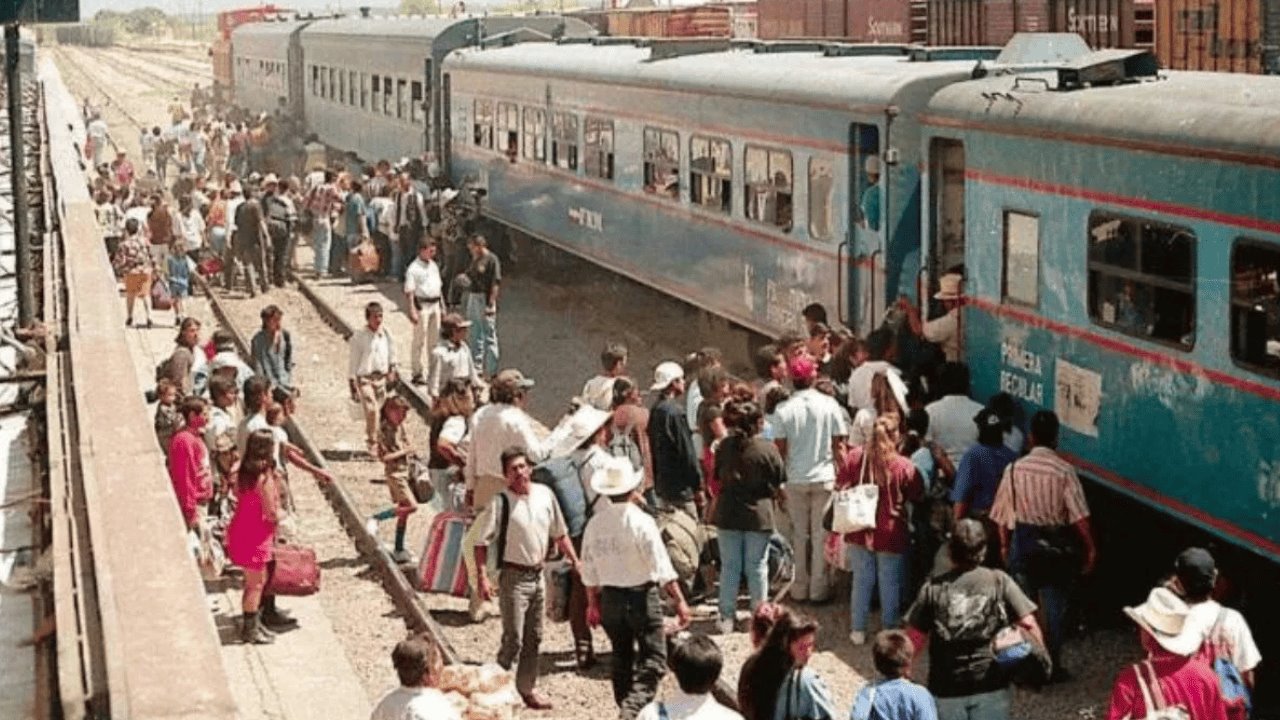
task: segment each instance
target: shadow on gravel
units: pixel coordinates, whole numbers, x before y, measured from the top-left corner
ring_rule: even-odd
[[[333,558],[319,562],[319,567],[324,570],[333,570],[345,568],[361,567],[367,565],[366,561],[360,556]]]
[[[539,657],[539,678],[557,674],[570,674],[592,679],[606,679],[610,677],[610,666],[609,653],[597,652],[595,665],[584,671],[578,670],[574,653],[570,651],[548,652],[544,650]]]
[[[469,626],[473,624],[468,613],[465,611],[433,610],[431,614],[441,626],[456,628]]]

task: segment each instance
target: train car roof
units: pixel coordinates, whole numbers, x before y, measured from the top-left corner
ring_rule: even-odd
[[[1245,154],[1280,155],[1280,78],[1250,75],[1196,72],[1161,72],[1158,79],[1069,90],[1058,90],[1056,70],[1004,75],[942,88],[929,103],[928,123],[1051,137],[1056,132],[1072,137],[1150,144],[1154,147],[1177,146],[1220,149]]]
[[[283,21],[273,21],[253,22],[238,26],[232,32],[232,40],[241,39],[276,38],[285,37],[312,21],[302,20],[285,20]],[[281,53],[286,50],[282,46]]]
[[[534,71],[541,77],[550,76],[612,85],[646,87],[767,100],[787,100],[840,108],[897,103],[900,95],[918,81],[931,85],[967,78],[974,68],[974,61],[914,61],[900,54],[845,56],[828,56],[819,51],[757,52],[748,47],[653,60],[650,48],[628,43],[530,43],[502,48],[472,48],[453,53],[445,62],[449,69],[513,74]],[[914,101],[923,106],[924,95]]]
[[[477,18],[466,17],[452,18],[444,16],[412,17],[352,17],[318,20],[303,32],[306,37],[330,36],[353,37],[369,36],[380,37],[398,37],[429,40],[440,36],[457,26],[479,24],[486,36],[522,28],[533,28],[549,33],[559,25],[564,25],[564,34],[574,37],[584,37],[594,34],[594,30],[582,20],[558,15],[515,15]]]

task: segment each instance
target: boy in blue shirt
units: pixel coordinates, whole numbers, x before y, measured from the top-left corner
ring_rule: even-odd
[[[873,649],[873,662],[881,679],[862,688],[856,698],[850,713],[850,720],[937,720],[936,704],[928,689],[910,681],[909,674],[915,650],[912,642],[905,632],[897,630],[881,631],[875,638]]]

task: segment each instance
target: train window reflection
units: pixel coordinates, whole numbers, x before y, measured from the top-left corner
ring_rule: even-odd
[[[359,106],[363,111],[369,109],[369,75],[362,71],[359,76],[360,93]]]
[[[1191,349],[1195,338],[1195,311],[1194,278],[1196,237],[1187,229],[1149,220],[1095,212],[1090,216],[1088,248],[1089,283],[1088,298],[1090,315],[1096,323],[1135,336],[1171,344],[1182,349]]]
[[[552,151],[552,164],[565,170],[576,171],[578,167],[578,116],[568,112],[556,112],[553,116]]]
[[[674,199],[679,199],[680,183],[679,167],[680,161],[679,133],[655,128],[644,128],[644,189],[646,193],[661,195]]]
[[[496,124],[495,149],[506,154],[509,160],[514,163],[517,158],[519,151],[520,116],[517,104],[498,102],[497,107]]]
[[[544,163],[546,158],[545,145],[546,113],[544,109],[532,108],[524,108],[524,114],[522,140],[523,154],[524,158]]]
[[[394,92],[395,88],[391,77],[383,76],[383,80],[382,85],[383,89],[382,104],[382,114],[390,116],[392,113]]]
[[[834,224],[835,190],[833,161],[829,158],[812,157],[809,162],[808,175],[809,182],[808,191],[808,219],[810,236],[815,240],[829,241],[833,239],[835,233]]]
[[[422,123],[424,115],[423,109],[423,83],[419,81],[412,81],[411,88],[410,118],[412,123],[417,124]]]
[[[1231,263],[1231,349],[1233,359],[1251,369],[1280,378],[1280,247],[1242,239],[1234,245]]]
[[[792,155],[786,151],[748,146],[745,155],[746,178],[745,201],[745,212],[748,219],[767,224],[789,231],[792,227],[793,213],[792,201],[793,191]]]
[[[614,126],[613,121],[599,118],[587,117],[585,121],[584,141],[586,149],[586,164],[584,168],[586,175],[603,179],[612,180],[614,176]]]
[[[732,195],[732,153],[730,143],[723,140],[698,136],[693,136],[690,141],[690,198],[692,203],[729,214]]]
[[[474,103],[473,116],[473,143],[477,146],[487,149],[493,149],[493,101],[476,99]]]
[[[1039,218],[1035,215],[1014,211],[1004,213],[1004,299],[1034,307],[1038,305],[1039,233]]]

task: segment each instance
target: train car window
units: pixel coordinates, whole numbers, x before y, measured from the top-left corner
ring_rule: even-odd
[[[748,145],[745,156],[746,178],[745,201],[745,215],[749,219],[789,231],[793,224],[793,188],[792,157],[790,152]]]
[[[1194,290],[1196,237],[1188,229],[1145,219],[1120,216],[1103,212],[1094,212],[1089,219],[1088,253],[1089,277],[1088,298],[1090,314],[1095,323],[1138,337],[1159,341],[1186,350],[1195,344],[1195,299]]]
[[[546,113],[545,109],[525,107],[523,112],[522,153],[524,158],[544,163],[546,159],[546,145],[545,141],[546,129]]]
[[[341,73],[334,68],[328,68],[328,89],[327,98],[330,100],[336,100],[338,96],[338,77]]]
[[[345,101],[348,105],[354,108],[358,103],[358,83],[359,73],[353,70],[348,72],[347,91],[347,95]]]
[[[834,163],[830,158],[820,157],[813,157],[809,159],[808,174],[808,225],[811,238],[822,241],[831,241],[835,233],[835,219],[834,215],[835,201]]]
[[[423,94],[423,84],[419,81],[413,81],[411,84],[410,109],[411,115],[410,120],[415,124],[422,124],[424,119]]]
[[[1233,359],[1249,369],[1275,377],[1280,377],[1280,247],[1242,238],[1235,242],[1231,259],[1231,350]]]
[[[397,97],[397,110],[396,117],[402,120],[411,118],[411,111],[409,107],[411,103],[411,97],[409,92],[408,81],[404,79],[397,79],[396,87]]]
[[[360,94],[359,101],[359,107],[363,110],[367,110],[369,106],[369,75],[362,71],[359,75],[359,90]]]
[[[732,187],[732,152],[730,143],[724,140],[694,135],[690,140],[690,198],[692,203],[728,214],[731,209]]]
[[[588,116],[585,121],[584,134],[584,141],[586,148],[586,164],[584,169],[587,176],[610,180],[614,179],[614,125],[613,121]]]
[[[1024,212],[1006,211],[1004,215],[1003,282],[1003,296],[1005,300],[1034,307],[1038,306],[1039,271],[1039,217]]]
[[[568,112],[555,112],[552,119],[552,138],[551,161],[553,165],[565,170],[576,171],[578,167],[578,138],[579,120],[576,114]]]
[[[383,76],[382,85],[383,90],[382,103],[382,114],[389,116],[393,114],[393,101],[395,88],[392,77]]]
[[[323,98],[327,98],[328,82],[328,73],[326,68],[320,66],[319,71],[319,97]]]
[[[666,196],[678,200],[680,191],[680,146],[679,133],[646,126],[643,137],[644,179],[644,189],[646,193]]]
[[[506,154],[511,162],[515,162],[519,153],[519,140],[520,122],[519,109],[516,104],[499,102],[497,106],[495,144],[494,149]]]
[[[487,149],[493,149],[493,101],[476,99],[473,105],[473,143],[477,146]]]
[[[319,69],[313,65],[309,67],[311,71],[310,76],[310,86],[311,94],[314,96],[318,95],[319,91]]]
[[[347,81],[346,83],[347,73],[344,71],[339,69],[337,72],[338,78],[338,88],[335,100],[340,103],[345,103],[347,95]]]

